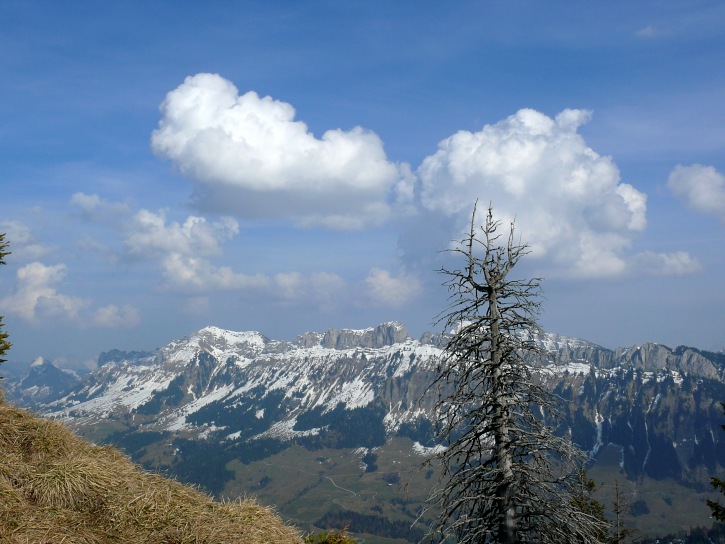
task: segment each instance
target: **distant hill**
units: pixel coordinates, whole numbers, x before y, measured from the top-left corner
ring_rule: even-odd
[[[392,322],[361,330],[334,330],[304,333],[292,342],[272,340],[257,332],[233,332],[210,326],[151,353],[110,351],[100,355],[98,369],[62,388],[49,382],[46,400],[34,403],[36,410],[63,420],[90,439],[119,445],[141,464],[203,486],[219,496],[238,497],[252,492],[303,526],[322,525],[341,511],[348,511],[352,530],[364,535],[367,542],[415,541],[395,523],[413,524],[436,474],[411,472],[430,448],[435,447],[433,397],[426,392],[436,373],[445,338],[430,334],[413,340],[402,324]],[[654,343],[612,350],[581,340],[544,333],[534,339],[547,354],[544,360],[529,361],[537,376],[564,400],[564,416],[558,432],[567,433],[591,456],[590,472],[597,480],[605,503],[615,479],[625,483],[632,503],[631,522],[646,534],[661,534],[708,523],[709,511],[704,503],[710,492],[709,477],[724,472],[725,438],[720,402],[725,399],[725,355],[682,346],[674,349]],[[10,395],[30,403],[26,378],[8,383]],[[31,387],[45,387],[35,380]]]

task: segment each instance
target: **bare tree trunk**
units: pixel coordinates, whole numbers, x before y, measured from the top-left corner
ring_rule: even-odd
[[[498,312],[497,292],[495,288],[491,288],[488,293],[488,300],[491,324],[491,342],[492,364],[494,368],[492,379],[492,397],[494,401],[494,413],[493,418],[495,453],[499,466],[498,484],[496,492],[498,505],[499,517],[503,525],[499,530],[502,544],[512,544],[516,542],[516,522],[514,518],[515,509],[513,501],[513,464],[509,434],[509,400],[506,395],[503,381],[502,356],[498,343],[498,336],[500,332],[500,316]]]
[[[609,541],[611,544],[623,544],[629,540],[637,532],[630,528],[625,524],[624,515],[629,506],[628,502],[625,498],[622,490],[617,479],[615,479],[615,495],[612,507],[612,511],[614,518],[612,525],[613,534]]]

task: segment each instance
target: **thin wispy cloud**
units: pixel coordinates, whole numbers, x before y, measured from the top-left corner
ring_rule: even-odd
[[[221,254],[221,244],[237,235],[239,231],[238,223],[234,219],[224,218],[211,222],[204,217],[188,216],[183,222],[167,221],[165,211],[153,212],[143,209],[135,213],[124,230],[124,245],[129,255],[136,257],[156,257],[160,254],[171,253],[189,256],[209,257]]]
[[[656,37],[660,33],[657,28],[653,25],[649,24],[639,29],[634,33],[636,37],[648,39]]]
[[[364,282],[368,292],[369,299],[372,303],[397,308],[404,306],[421,293],[421,284],[417,277],[411,274],[405,274],[395,277],[387,270],[373,268],[365,279]]]

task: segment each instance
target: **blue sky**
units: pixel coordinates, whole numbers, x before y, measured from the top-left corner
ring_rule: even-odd
[[[541,325],[552,332],[584,338],[612,348],[650,341],[718,350],[725,346],[725,70],[725,6],[720,2],[324,2],[7,2],[0,3],[0,231],[6,232],[14,252],[0,271],[0,309],[14,345],[8,357],[20,363],[41,356],[72,367],[90,363],[103,349],[151,349],[210,324],[234,330],[257,330],[272,338],[291,339],[303,331],[363,327],[398,319],[415,335],[431,329],[447,297],[438,268],[455,264],[443,250],[462,233],[476,199],[492,204],[499,219],[512,220],[533,251],[518,267],[519,276],[542,276],[545,296]]]

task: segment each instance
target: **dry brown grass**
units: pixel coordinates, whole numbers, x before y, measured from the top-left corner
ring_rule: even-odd
[[[302,538],[296,529],[287,525],[270,509],[250,500],[222,503],[216,502],[202,492],[160,476],[142,471],[115,449],[91,445],[76,436],[58,422],[41,419],[3,402],[0,396],[0,543],[17,544],[94,544],[121,543],[180,544],[302,543]]]

